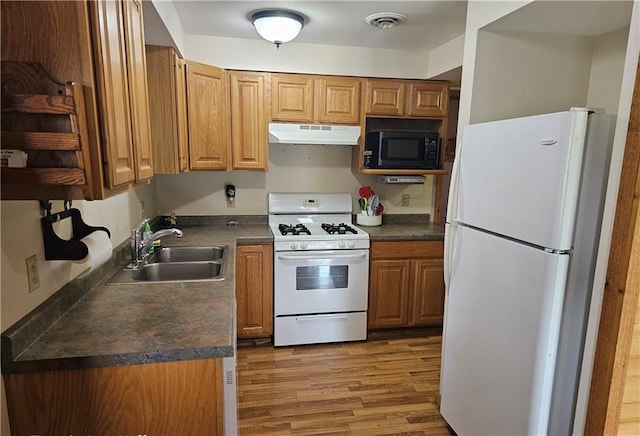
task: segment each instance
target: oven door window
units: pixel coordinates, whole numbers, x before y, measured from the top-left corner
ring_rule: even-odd
[[[300,266],[296,267],[296,290],[300,291],[313,290],[340,289],[347,289],[349,282],[349,267],[346,265],[317,265],[315,266]]]

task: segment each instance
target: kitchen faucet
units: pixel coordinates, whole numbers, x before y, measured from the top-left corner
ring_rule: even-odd
[[[137,268],[147,253],[149,247],[153,242],[155,240],[165,236],[172,235],[178,238],[183,237],[183,231],[176,228],[162,229],[153,233],[148,237],[143,239],[142,233],[145,226],[149,223],[149,219],[146,218],[134,228],[132,232],[130,247],[131,249],[131,262],[130,266],[133,268]]]

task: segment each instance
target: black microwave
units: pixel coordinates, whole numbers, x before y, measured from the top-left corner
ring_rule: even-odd
[[[435,132],[382,131],[373,131],[366,134],[364,157],[364,168],[375,169],[440,169],[440,153],[441,147],[439,134]]]

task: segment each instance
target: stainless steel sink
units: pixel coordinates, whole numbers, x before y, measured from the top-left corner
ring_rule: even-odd
[[[222,265],[218,262],[211,262],[182,262],[150,263],[143,266],[134,276],[134,280],[145,281],[178,281],[201,280],[209,280],[219,278],[221,274]]]
[[[182,262],[211,261],[219,260],[223,258],[226,246],[194,247],[177,247],[163,247],[155,251],[148,259],[148,263]]]
[[[107,282],[108,285],[113,284],[138,283],[165,282],[212,281],[224,280],[224,270],[226,262],[226,247],[217,245],[205,247],[165,247],[158,249],[144,260],[138,268],[126,268],[119,271]]]

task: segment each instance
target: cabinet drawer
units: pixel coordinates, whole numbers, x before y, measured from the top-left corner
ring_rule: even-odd
[[[388,242],[371,242],[370,256],[372,260],[379,259],[394,259],[407,258],[430,257],[442,257],[444,253],[444,241],[392,241]]]

